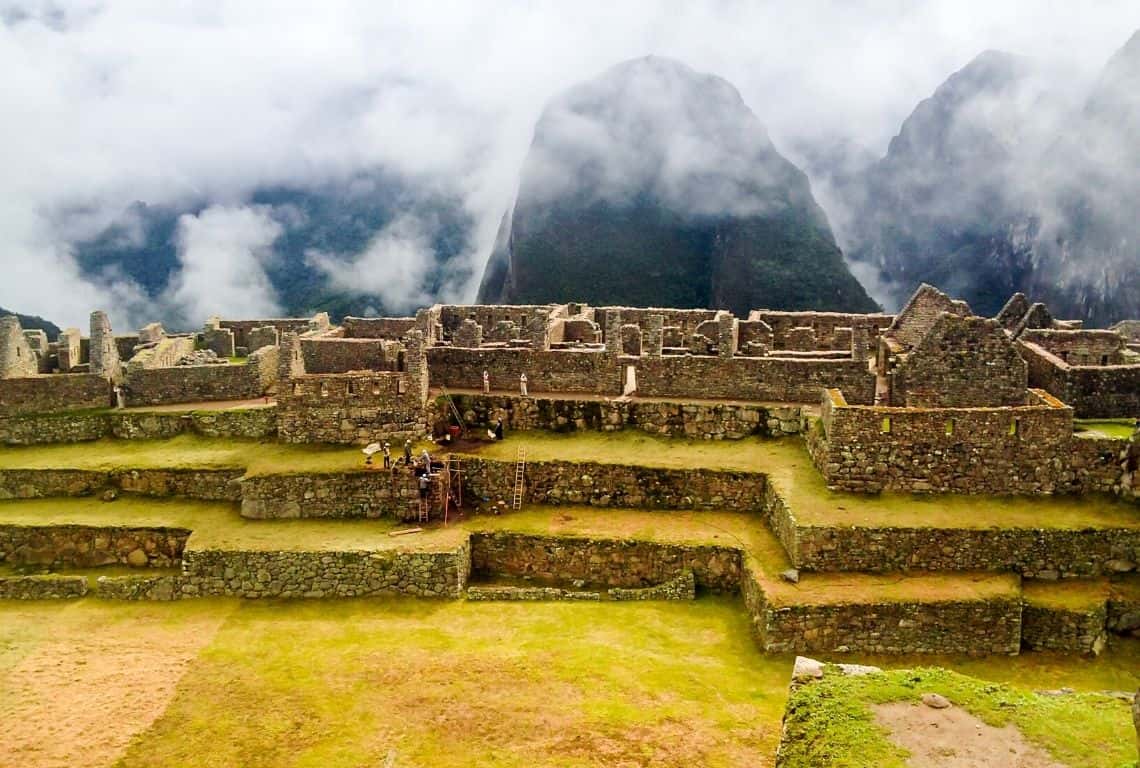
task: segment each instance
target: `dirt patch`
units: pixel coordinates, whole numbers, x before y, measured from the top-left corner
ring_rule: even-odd
[[[1067,768],[1064,764],[1058,763],[1044,750],[1026,741],[1020,731],[1011,724],[1001,728],[991,727],[959,707],[939,709],[909,702],[894,702],[872,706],[877,723],[889,731],[891,740],[911,753],[908,764],[914,768]]]
[[[141,623],[130,628],[89,626],[42,642],[7,671],[0,708],[0,764],[33,768],[101,768],[112,764],[121,757],[133,736],[149,727],[163,713],[190,661],[211,641],[225,616],[201,616],[176,626]]]

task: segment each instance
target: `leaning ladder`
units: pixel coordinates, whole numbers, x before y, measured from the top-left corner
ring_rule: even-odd
[[[521,509],[524,485],[525,465],[526,456],[524,447],[520,446],[518,449],[516,465],[515,479],[512,502],[512,509],[517,510]]]

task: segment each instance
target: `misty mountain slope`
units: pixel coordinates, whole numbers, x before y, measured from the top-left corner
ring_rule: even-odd
[[[61,330],[57,325],[41,317],[22,314],[0,307],[0,317],[14,315],[18,319],[23,330],[33,330],[38,329],[44,331],[49,341],[57,341]]]
[[[201,312],[269,311],[298,316],[324,310],[336,316],[407,312],[440,293],[446,282],[467,280],[454,258],[466,250],[474,224],[460,201],[382,173],[368,173],[349,180],[306,187],[278,186],[257,188],[238,206],[230,205],[226,210],[252,211],[266,224],[255,261],[265,285],[237,285],[259,295],[261,302],[227,307],[221,281],[245,282],[246,275],[218,271],[218,306],[211,309],[208,295],[201,306],[179,304],[179,291],[190,263],[196,257],[208,271],[211,259],[225,260],[223,252],[211,257],[209,239],[199,247],[188,235],[188,226],[206,221],[216,201],[202,200],[183,206],[132,204],[102,232],[72,244],[77,265],[98,283],[130,282],[145,298],[130,316],[136,324],[157,318],[174,327],[194,327],[204,319]],[[187,249],[199,248],[189,259]]]
[[[1036,248],[1038,267],[1029,288],[1054,303],[1067,302],[1071,314],[1106,324],[1118,319],[1140,317],[1140,156],[1140,31],[1111,57],[1069,130],[1062,132],[1044,155],[1040,167],[1048,172],[1039,204],[1042,225]]]
[[[1074,114],[1046,76],[1028,61],[1000,52],[986,51],[948,79],[906,119],[884,157],[861,174],[840,179],[834,190],[847,214],[840,222],[845,249],[858,275],[870,269],[877,284],[885,285],[884,302],[897,306],[923,281],[965,298],[981,314],[995,314],[1012,292],[1021,291],[1048,302],[1058,316],[1079,318],[1097,326],[1140,313],[1140,234],[1136,222],[1140,137],[1135,123],[1140,42],[1136,37],[1113,58],[1083,110]]]
[[[838,190],[855,213],[843,228],[849,259],[874,265],[892,290],[887,302],[900,305],[916,286],[925,281],[964,298],[982,314],[995,314],[1010,294],[1024,285],[1033,263],[1027,241],[1034,224],[1015,193],[1018,156],[1025,138],[1022,128],[1032,108],[1018,97],[1030,85],[1028,64],[1010,55],[992,51],[981,54],[949,79],[914,109],[890,144],[886,156]]]
[[[876,306],[846,267],[823,212],[813,198],[806,176],[777,152],[759,121],[728,82],[667,59],[649,57],[625,62],[553,99],[542,112],[524,165],[514,208],[505,215],[480,287],[479,301],[524,303],[567,300],[646,306],[725,307],[741,315],[756,307],[872,311]]]

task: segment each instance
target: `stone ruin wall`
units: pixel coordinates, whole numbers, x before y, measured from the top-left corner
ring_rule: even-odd
[[[412,317],[384,317],[362,318],[347,316],[341,322],[345,338],[364,339],[400,339],[416,327],[416,319]]]
[[[190,530],[176,528],[116,527],[72,525],[36,526],[0,525],[0,563],[19,566],[29,566],[86,568],[113,565],[168,568],[178,565]]]
[[[344,373],[355,371],[399,371],[404,358],[403,345],[393,340],[370,338],[313,337],[300,339],[306,372],[311,374]]]
[[[734,547],[664,544],[655,542],[532,535],[509,532],[471,534],[471,573],[473,578],[534,578],[565,583],[581,580],[589,584],[632,589],[643,588],[668,582],[686,569],[694,574],[698,586],[717,592],[732,593],[738,591],[741,571],[741,552]]]
[[[222,364],[152,368],[134,368],[129,366],[123,388],[125,404],[129,407],[212,401],[247,400],[262,397],[276,382],[278,367],[278,347],[264,347],[251,354],[245,364]]]
[[[1070,330],[1036,329],[1024,332],[1019,338],[1020,342],[1034,344],[1071,365],[1086,366],[1122,365],[1128,363],[1125,359],[1125,338],[1119,333],[1109,330]]]
[[[143,349],[132,356],[127,364],[128,373],[143,369],[173,367],[184,357],[192,353],[195,348],[195,342],[193,336],[168,336],[156,342],[152,347]]]
[[[425,432],[424,398],[419,394],[414,376],[408,372],[362,372],[339,374],[302,374],[280,383],[277,398],[278,436],[284,442],[312,442],[365,444],[379,440],[409,437],[420,438]]]
[[[893,338],[906,347],[912,347],[920,343],[944,312],[961,317],[971,316],[971,311],[964,301],[955,301],[942,292],[930,285],[922,284],[894,320],[884,334]]]
[[[1028,383],[1027,367],[1013,342],[995,320],[941,313],[919,343],[896,363],[896,369],[889,374],[890,404],[894,406],[948,408],[1014,406],[1023,404]]]
[[[482,372],[488,370],[492,390],[519,391],[520,374],[527,373],[529,392],[559,392],[617,396],[622,393],[620,372],[614,358],[604,350],[568,350],[546,351],[524,348],[506,349],[484,348],[432,347],[426,351],[432,386],[482,391]]]
[[[801,311],[803,312],[762,310],[753,310],[748,317],[749,322],[763,322],[772,332],[772,350],[798,349],[804,345],[795,343],[794,329],[811,329],[812,349],[819,351],[850,349],[852,329],[865,328],[870,339],[877,339],[881,331],[890,326],[894,319],[894,315]]]
[[[99,375],[83,373],[68,374],[49,374],[9,379],[0,379],[0,420],[26,414],[50,414],[110,407],[112,403],[111,387],[107,380]]]
[[[218,328],[232,330],[234,337],[234,347],[246,347],[251,353],[257,348],[250,342],[250,332],[257,328],[274,327],[282,337],[285,333],[305,334],[311,332],[321,333],[329,330],[331,326],[328,314],[322,311],[310,318],[281,318],[240,320],[218,319]]]
[[[606,400],[530,397],[525,398],[515,395],[484,395],[455,394],[451,397],[467,428],[479,432],[492,429],[500,418],[507,430],[542,430],[558,432],[635,430],[658,436],[698,439],[739,439],[754,435],[775,438],[799,433],[801,428],[801,408],[793,405],[774,406],[724,403],[695,404],[682,401]],[[443,422],[451,423],[455,418],[447,404],[437,399],[433,404],[432,423]]]
[[[307,372],[302,339],[291,333],[284,338],[279,357],[277,405],[279,439],[288,442],[368,443],[384,438],[408,437],[420,438],[427,430],[425,407],[427,403],[428,373],[422,333],[417,330],[409,333],[404,353],[405,369],[400,371],[361,371],[325,374]]]
[[[443,335],[440,339],[450,339],[460,327],[464,320],[473,318],[476,323],[482,326],[486,336],[499,322],[512,322],[520,329],[524,329],[538,311],[547,316],[567,317],[567,305],[544,304],[542,305],[435,305],[433,320],[442,326]]]
[[[1026,406],[983,408],[900,408],[849,405],[837,390],[826,390],[822,401],[820,425],[808,431],[807,442],[815,465],[832,489],[860,492],[894,491],[931,493],[1048,494],[1073,490],[1073,478],[1069,457],[1073,438],[1071,409],[1040,390],[1030,390]]]
[[[1030,385],[1044,390],[1073,407],[1077,418],[1116,418],[1125,417],[1140,418],[1140,364],[1120,365],[1072,365],[1033,341],[1021,341],[1020,346],[1028,365]]]
[[[18,319],[14,316],[0,317],[0,379],[20,378],[34,376],[39,373],[39,359],[21,328]]]
[[[682,356],[646,357],[636,358],[621,358],[620,364],[636,366],[637,395],[644,397],[750,400],[772,402],[813,403],[818,401],[820,390],[825,387],[841,387],[851,402],[868,404],[874,401],[875,379],[864,362],[851,360],[810,360],[786,358],[770,358]]]

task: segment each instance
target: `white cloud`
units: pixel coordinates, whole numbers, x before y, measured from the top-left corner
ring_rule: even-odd
[[[373,237],[363,252],[354,255],[332,254],[313,250],[306,254],[307,261],[326,275],[332,287],[350,294],[379,296],[389,311],[407,312],[431,302],[431,297],[424,289],[424,279],[436,264],[435,255],[421,221],[411,216],[401,216],[391,222]]]
[[[1076,77],[1089,77],[1140,23],[1140,7],[1132,0],[1105,0],[1074,11],[1069,3],[934,0],[886,5],[875,0],[753,3],[716,0],[688,3],[535,0],[409,3],[344,0],[316,3],[233,0],[157,3],[146,0],[35,2],[0,0],[0,125],[5,126],[0,159],[0,264],[13,279],[0,280],[0,305],[80,324],[95,304],[122,316],[130,299],[82,280],[66,253],[66,236],[51,228],[50,211],[86,208],[93,228],[139,199],[155,205],[201,200],[232,208],[244,204],[250,189],[263,184],[312,184],[382,165],[459,194],[478,225],[477,247],[464,257],[472,280],[453,290],[470,298],[502,213],[514,194],[535,120],[552,95],[623,60],[652,53],[675,58],[733,82],[782,150],[792,137],[829,133],[847,134],[880,154],[905,115],[943,79],[983,49],[997,48],[1050,59]]]
[[[196,216],[186,215],[179,218],[177,244],[181,269],[173,276],[164,303],[179,311],[181,317],[191,326],[198,326],[210,315],[251,318],[280,316],[280,310],[264,266],[273,258],[272,244],[283,232],[282,226],[271,217],[269,209],[261,206],[237,208],[214,206]]]

